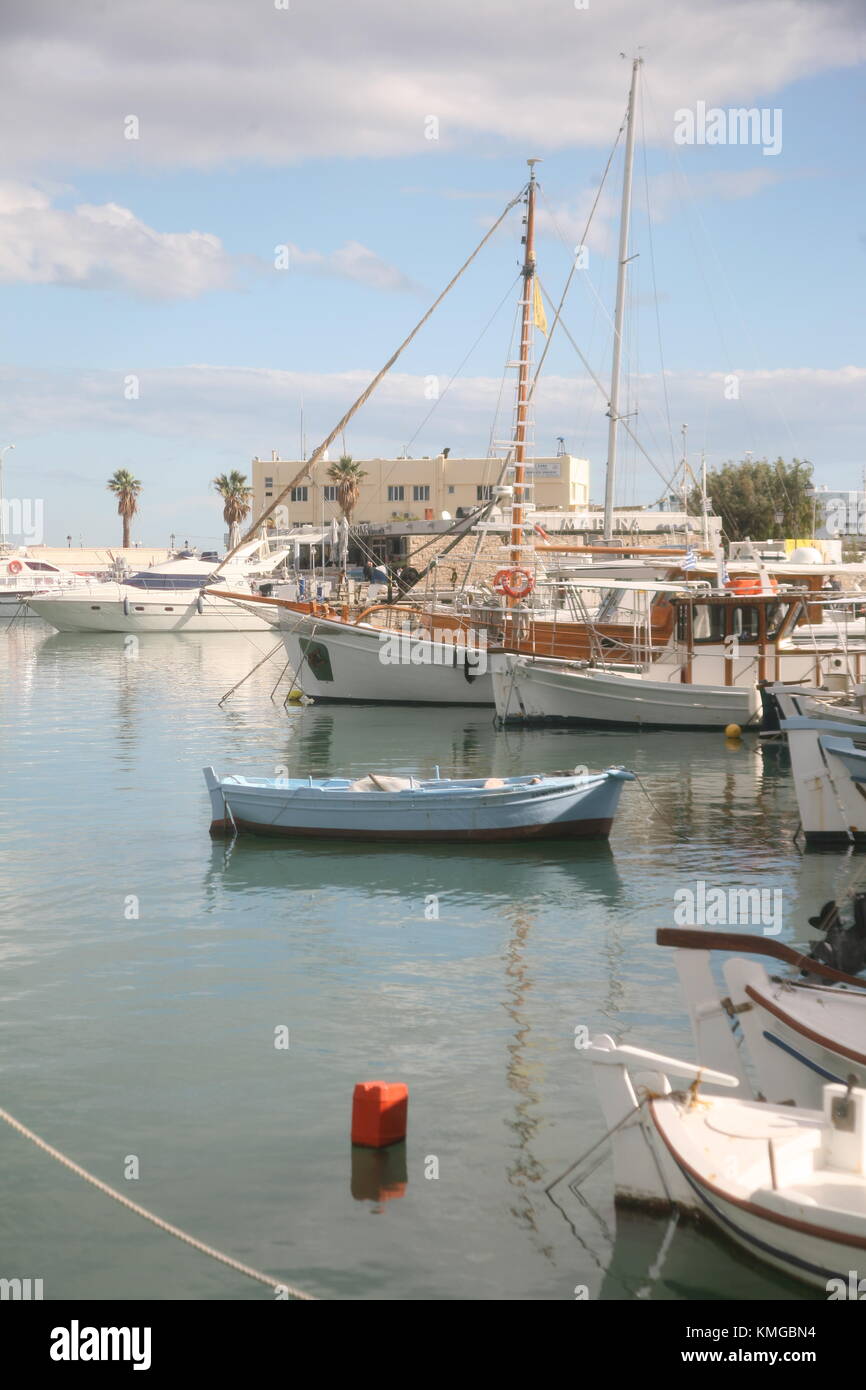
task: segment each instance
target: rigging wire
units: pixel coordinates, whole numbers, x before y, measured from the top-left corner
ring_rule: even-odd
[[[261,513],[235,547],[229,551],[217,568],[217,574],[243,544],[253,537],[259,526],[281,505],[292,489],[305,478],[312,476],[312,472],[336,437],[343,432],[347,424],[373,393],[381,381],[433,314],[436,309],[501,225],[512,209],[524,198],[526,190],[525,184],[517,195],[511,199],[502,212],[433,303],[375,376],[296,475],[278,494],[268,507]]]
[[[438,407],[457,378],[498,316],[507,300],[511,297],[514,289],[520,278],[520,272],[511,283],[492,314],[440,394],[434,402],[406,444],[407,449],[412,445]]]
[[[590,365],[562,319],[560,318],[561,327],[571,345],[574,349],[588,374],[603,396],[608,400],[608,394],[607,390]],[[626,419],[621,418],[620,423],[632,439],[639,450],[657,473],[669,490],[673,490],[673,482],[667,478],[653,458],[649,454],[631,428]],[[552,306],[552,301],[538,278],[539,285],[544,296]]]
[[[672,466],[675,474],[677,464],[675,449],[663,348],[653,236],[645,131],[645,98],[641,92],[641,117],[642,153],[647,221],[649,254],[655,311],[659,357],[666,419],[670,441]]]

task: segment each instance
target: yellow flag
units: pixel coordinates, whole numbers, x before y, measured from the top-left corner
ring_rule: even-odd
[[[534,322],[536,327],[546,336],[547,332],[547,321],[538,279],[534,277]]]

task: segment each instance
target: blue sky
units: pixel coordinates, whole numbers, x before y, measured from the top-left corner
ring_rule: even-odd
[[[193,0],[180,11],[168,4],[64,7],[47,0],[35,17],[24,3],[8,9],[0,71],[0,117],[20,135],[0,179],[0,280],[4,333],[1,442],[17,445],[6,457],[6,495],[44,499],[47,542],[108,543],[119,529],[104,482],[115,466],[131,467],[145,484],[135,538],[157,545],[174,533],[213,544],[223,532],[211,477],[274,449],[297,456],[302,395],[309,450],[321,439],[525,181],[527,154],[542,156],[538,264],[544,287],[557,298],[625,107],[630,68],[619,51],[644,53],[635,182],[626,384],[637,435],[665,473],[685,421],[691,450],[714,463],[751,453],[811,458],[819,483],[858,486],[866,463],[864,121],[864,11],[858,0],[671,1],[663,10],[624,0],[578,10],[560,0],[538,0],[528,26],[524,7],[509,0],[481,0],[468,16],[451,0],[428,12],[381,0],[365,5],[293,1],[289,12],[227,0]],[[349,431],[347,445],[356,456],[430,453],[485,454],[513,324],[520,213],[514,213]],[[607,406],[564,338],[554,339],[537,399],[537,452],[552,452],[557,435],[591,460],[593,499],[603,496]],[[589,265],[576,276],[564,320],[599,377],[609,377],[621,148],[589,234]],[[782,150],[768,157],[758,145],[674,145],[675,112],[697,105],[780,109]],[[651,501],[664,484],[630,443],[623,448],[618,501]],[[443,385],[471,354],[426,425],[425,379],[435,375]],[[274,268],[276,246],[291,246],[289,270]],[[140,138],[123,139],[124,119],[137,113]],[[138,378],[138,400],[124,399],[124,380]],[[439,139],[424,138],[429,115],[439,119]],[[739,399],[726,399],[724,383],[734,374]]]

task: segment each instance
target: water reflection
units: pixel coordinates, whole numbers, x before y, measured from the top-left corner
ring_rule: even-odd
[[[306,841],[297,845],[247,836],[228,842],[210,840],[204,884],[209,902],[216,905],[221,894],[279,891],[344,890],[370,899],[380,895],[411,894],[414,898],[436,893],[447,903],[503,903],[510,910],[545,905],[572,911],[579,901],[582,911],[595,907],[612,911],[620,904],[625,887],[609,844],[588,842],[575,848],[561,842],[521,846],[518,854],[510,845],[488,845],[482,853],[473,845],[434,844],[420,849],[405,843],[386,849],[375,846]]]

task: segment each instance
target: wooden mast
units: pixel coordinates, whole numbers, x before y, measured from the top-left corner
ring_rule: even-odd
[[[511,510],[511,562],[514,567],[520,566],[525,546],[523,539],[526,447],[529,413],[529,394],[535,283],[535,255],[534,246],[536,179],[534,166],[539,160],[531,157],[527,162],[530,168],[530,178],[528,183],[524,265],[522,273],[521,328],[516,414],[514,437],[514,491]]]

